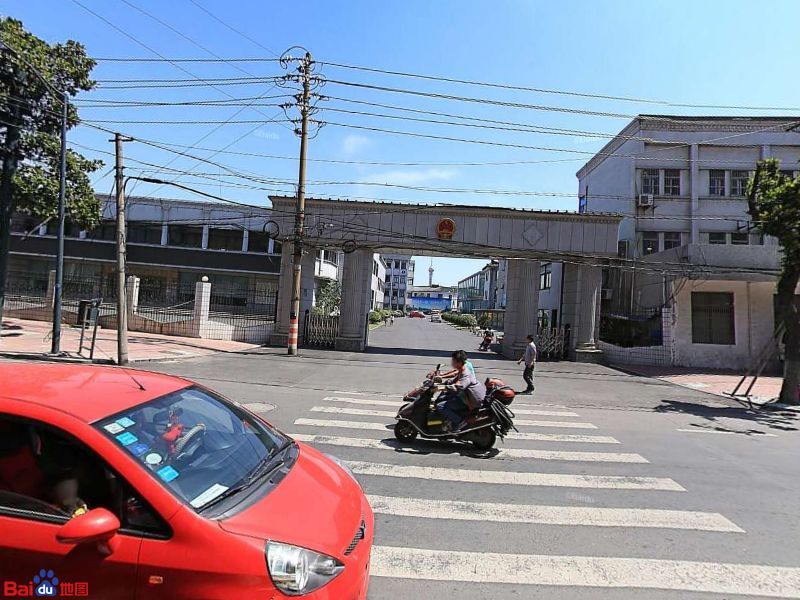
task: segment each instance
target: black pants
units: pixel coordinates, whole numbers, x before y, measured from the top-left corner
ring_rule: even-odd
[[[526,366],[523,372],[523,378],[526,384],[526,391],[534,391],[533,374],[535,363],[529,366]]]

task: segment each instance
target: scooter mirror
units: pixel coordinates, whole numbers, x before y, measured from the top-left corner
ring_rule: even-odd
[[[441,368],[441,363],[438,363],[435,370],[437,372],[439,372]]]

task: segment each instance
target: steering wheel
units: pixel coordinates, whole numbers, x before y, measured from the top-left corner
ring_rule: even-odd
[[[206,432],[206,426],[202,422],[193,427],[175,443],[175,461],[179,461],[192,456],[202,445],[204,436]]]

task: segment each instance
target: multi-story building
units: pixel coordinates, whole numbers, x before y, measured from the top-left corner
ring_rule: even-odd
[[[371,286],[371,309],[375,310],[379,310],[383,308],[384,302],[386,278],[386,262],[380,254],[374,253],[373,258]]]
[[[434,285],[427,286],[413,286],[410,291],[409,296],[409,308],[421,310],[435,309],[448,311],[457,308],[458,298],[458,288],[454,287]]]
[[[465,278],[458,282],[458,308],[465,313],[471,313],[476,310],[500,308],[497,285],[499,265],[497,261],[491,261],[479,271]]]
[[[273,305],[277,289],[281,255],[281,242],[270,238],[263,230],[270,217],[269,209],[243,208],[212,203],[154,198],[129,197],[127,208],[127,272],[140,278],[139,296],[141,303],[160,300],[177,303],[184,294],[180,290],[191,290],[201,277],[207,276],[216,290],[214,300],[234,306],[243,306],[270,296]],[[115,272],[116,268],[115,227],[116,204],[113,198],[102,196],[102,223],[92,231],[83,231],[69,222],[65,225],[65,293],[77,286],[75,293],[90,297],[98,295],[108,298],[115,294]],[[54,221],[39,226],[31,216],[16,214],[13,218],[8,283],[9,289],[25,287],[32,291],[45,291],[48,284],[48,272],[54,268],[56,245]],[[314,275],[316,279],[335,279],[338,272],[339,252],[319,251],[315,262]]]
[[[602,293],[603,321],[601,338],[613,342],[604,349],[622,359],[677,365],[732,368],[748,366],[763,348],[773,344],[775,283],[780,254],[776,240],[763,236],[747,214],[746,184],[759,159],[777,157],[786,173],[796,177],[800,168],[800,117],[695,117],[639,115],[579,170],[579,212],[613,212],[625,215],[619,230],[619,267],[606,269]]]
[[[405,311],[408,301],[409,292],[414,280],[414,262],[410,255],[392,254],[384,254],[383,256],[386,266],[383,307],[387,309]]]

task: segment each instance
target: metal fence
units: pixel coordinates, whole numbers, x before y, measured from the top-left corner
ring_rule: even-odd
[[[303,324],[302,345],[316,347],[333,347],[338,330],[339,317],[320,314],[315,314],[310,311],[306,311]]]
[[[600,329],[600,348],[604,351],[607,361],[612,363],[669,366],[673,365],[673,347],[669,308],[655,307],[657,308],[644,308],[625,314],[609,314],[601,316]]]
[[[547,328],[538,330],[536,342],[538,358],[540,360],[562,360],[567,358],[569,345],[570,327],[557,327],[555,328]]]

